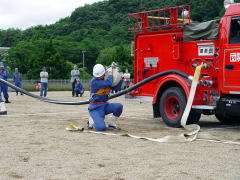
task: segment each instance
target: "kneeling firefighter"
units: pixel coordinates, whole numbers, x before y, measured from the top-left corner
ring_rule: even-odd
[[[94,128],[99,131],[103,131],[107,129],[117,130],[121,130],[116,126],[116,121],[121,114],[123,109],[123,105],[119,103],[108,103],[109,95],[111,87],[113,83],[113,78],[111,70],[107,72],[108,74],[107,78],[105,80],[105,73],[106,73],[104,66],[100,64],[96,64],[93,69],[93,74],[94,78],[90,81],[90,91],[91,95],[89,107],[88,108],[90,116],[88,124],[89,129],[94,127]],[[113,115],[111,118],[109,123],[107,125],[104,121],[105,117],[105,115],[113,113]]]

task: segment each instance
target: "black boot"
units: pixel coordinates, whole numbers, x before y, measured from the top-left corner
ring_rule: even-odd
[[[0,115],[7,115],[7,111],[0,111]]]
[[[7,97],[5,100],[5,103],[11,103],[8,99]]]

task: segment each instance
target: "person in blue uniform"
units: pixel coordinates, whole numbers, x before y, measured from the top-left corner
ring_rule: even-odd
[[[3,100],[1,94],[2,94],[1,91],[1,84],[0,86],[0,115],[6,115],[7,113],[7,111]]]
[[[76,97],[78,97],[80,95],[81,98],[84,93],[84,88],[79,79],[78,79],[75,85],[74,92],[75,90]]]
[[[13,81],[15,85],[16,86],[20,88],[22,88],[22,77],[19,71],[18,72],[18,68],[15,68],[15,72],[13,74]],[[18,95],[18,91],[16,91],[16,95]],[[22,92],[21,95],[23,95]]]
[[[100,64],[96,64],[93,69],[93,74],[94,78],[90,81],[90,91],[91,95],[89,107],[88,108],[90,116],[88,124],[89,129],[90,128],[94,127],[97,131],[103,131],[107,129],[117,130],[121,130],[116,126],[116,121],[121,114],[123,109],[123,105],[119,103],[108,103],[110,89],[113,82],[113,79],[112,72],[108,72],[108,76],[106,80],[104,79],[105,77],[105,70],[104,66]],[[110,114],[112,113],[113,114],[108,124],[105,123],[105,115]]]
[[[4,66],[3,62],[0,62],[0,78],[4,80],[7,80],[9,76],[9,72]],[[10,103],[9,99],[8,90],[8,86],[2,83],[0,83],[1,88],[1,92],[2,92],[5,99],[5,103]]]

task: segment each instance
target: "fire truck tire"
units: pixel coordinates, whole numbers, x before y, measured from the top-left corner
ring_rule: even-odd
[[[160,107],[159,105],[161,115],[163,120],[168,126],[173,127],[181,127],[181,118],[183,114],[187,102],[184,91],[181,88],[177,87],[172,87],[165,90],[160,99]],[[193,110],[191,110],[187,122],[187,124],[196,124],[199,120],[201,116],[201,113],[199,113]]]
[[[215,115],[216,118],[223,124],[230,124],[239,123],[240,121],[239,122],[240,117],[231,116],[226,114],[222,114],[222,113],[216,110]]]

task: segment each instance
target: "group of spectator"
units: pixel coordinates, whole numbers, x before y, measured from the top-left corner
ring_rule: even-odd
[[[76,96],[77,97],[82,97],[82,96],[84,92],[84,87],[80,81],[80,74],[79,69],[78,71],[76,64],[73,69],[72,71],[71,69],[71,74],[72,92],[72,97]],[[46,97],[48,88],[48,72],[47,72],[45,67],[43,67],[41,72],[40,73],[40,81],[36,81],[35,84],[36,91],[40,89],[40,96],[42,96]]]
[[[80,72],[78,69],[77,65],[74,65],[73,69],[71,71],[72,94],[72,97],[81,97],[84,93],[84,86],[81,82],[80,77]],[[40,73],[40,81],[35,81],[35,86],[37,90],[40,89],[40,96],[44,96],[45,97],[47,96],[48,86],[48,73],[46,69],[46,67],[43,67],[41,72]],[[120,91],[122,88],[124,89],[129,87],[130,83],[130,74],[126,68],[125,73],[121,73],[122,78],[118,85],[112,88],[112,93]],[[13,81],[16,87],[22,88],[22,76],[18,69],[19,68],[15,68],[15,72],[13,74]],[[6,80],[9,78],[9,71],[4,67],[3,62],[0,62],[0,78]],[[0,83],[1,87],[1,95],[3,92],[3,96],[5,99],[5,103],[10,103],[9,99],[8,90],[8,86],[2,83]],[[118,68],[116,63],[113,63],[111,67],[112,69]],[[18,93],[20,92],[16,91],[16,95],[20,94]],[[22,92],[21,95],[23,95]]]
[[[84,87],[80,80],[80,73],[77,66],[75,65],[71,71],[72,94],[72,97],[76,96],[77,97],[81,97],[84,93]],[[41,72],[40,73],[40,81],[35,82],[36,89],[39,88],[40,90],[40,96],[44,96],[45,97],[47,96],[48,86],[48,81],[49,75],[45,67],[43,67]],[[7,113],[6,107],[5,107],[4,103],[10,103],[9,99],[8,90],[8,86],[4,83],[0,83],[0,115],[6,115]],[[121,75],[116,82],[118,83],[116,86],[109,88],[109,92],[111,88],[112,89],[113,89],[115,93],[121,90],[122,89],[122,85],[124,82],[123,88],[128,88],[130,84],[130,74],[127,69],[126,69],[124,74],[117,72]],[[22,76],[21,74],[18,70],[18,68],[15,68],[15,72],[12,74],[14,85],[22,89]],[[109,113],[113,111],[113,116],[112,121],[114,122],[112,126],[116,129],[118,129],[115,122],[116,120],[120,115],[122,110],[122,105],[120,104],[116,104],[120,106],[117,109],[120,111],[116,113],[114,109],[115,107],[114,103],[113,105],[109,110],[108,114]],[[0,79],[7,81],[9,77],[9,71],[4,66],[3,62],[0,62]],[[101,80],[105,80],[104,79],[105,75],[105,69],[101,64],[101,66],[103,70],[101,77],[93,74],[95,78],[96,81]],[[108,77],[112,82],[108,81],[113,85],[113,79],[112,72],[111,72],[107,72],[110,77]],[[113,69],[118,69],[117,64],[113,63],[111,67],[111,69],[113,72]],[[101,92],[105,93],[106,90],[100,88]],[[16,95],[18,95],[19,91],[16,91]],[[2,95],[2,93],[5,100],[4,102],[2,96]],[[101,81],[101,83],[100,84],[105,82],[106,81]],[[97,87],[93,87],[89,86],[93,89]],[[118,81],[120,78],[120,82]],[[21,91],[21,95],[23,95]],[[96,102],[92,102],[93,104]],[[92,111],[92,115],[94,114]]]
[[[71,71],[71,75],[72,91],[72,97],[76,96],[77,97],[82,97],[82,96],[84,93],[84,87],[80,81],[80,73],[77,66],[75,65]],[[37,90],[40,89],[40,96],[42,96],[46,97],[48,88],[48,72],[46,71],[46,67],[43,67],[41,72],[40,73],[40,81],[36,81],[35,83],[35,87]]]
[[[13,78],[13,82],[17,87],[22,88],[22,77],[20,73],[19,71],[18,73],[18,68],[15,68],[15,71],[12,76]],[[0,83],[0,96],[1,98],[3,93],[4,100],[5,98],[5,103],[12,103],[9,101],[8,86],[3,83]],[[3,62],[0,62],[0,79],[7,80],[9,78],[10,74],[7,68],[5,67]],[[18,91],[16,91],[16,95],[18,95]],[[2,98],[1,99],[1,101],[3,101]],[[22,92],[21,95],[23,95]]]

